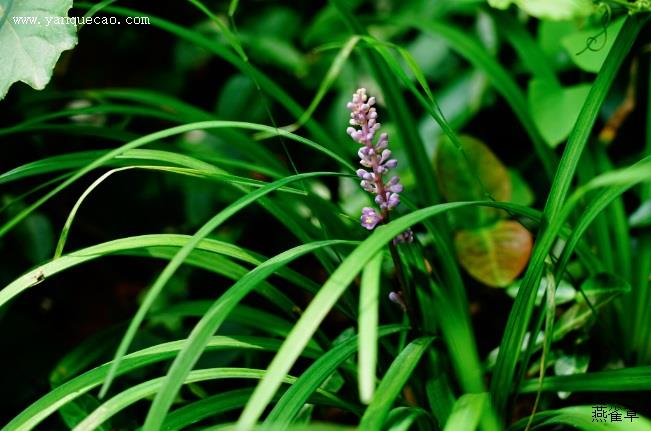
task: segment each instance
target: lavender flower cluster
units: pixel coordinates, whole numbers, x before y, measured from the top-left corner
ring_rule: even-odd
[[[370,231],[379,223],[388,221],[390,211],[396,208],[400,202],[399,194],[403,189],[399,177],[394,175],[385,183],[384,177],[390,169],[395,168],[398,163],[396,159],[391,158],[392,152],[388,148],[388,133],[381,133],[375,144],[373,143],[376,133],[382,125],[377,121],[376,99],[367,95],[365,88],[360,88],[353,94],[352,101],[347,104],[347,108],[351,111],[350,127],[347,128],[347,133],[357,142],[362,145],[358,152],[361,165],[370,170],[360,169],[356,173],[361,179],[361,185],[363,189],[375,195],[375,201],[381,211],[371,207],[362,208],[361,225]],[[411,242],[413,238],[413,233],[409,230],[399,235],[393,242]]]

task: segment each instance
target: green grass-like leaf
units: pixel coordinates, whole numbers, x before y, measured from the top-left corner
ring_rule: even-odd
[[[434,340],[431,337],[427,338],[423,337],[415,340],[408,345],[394,360],[380,383],[374,396],[359,424],[360,429],[375,431],[380,431],[383,426],[390,409],[396,399],[431,342]]]
[[[630,17],[620,33],[608,58],[591,89],[566,146],[545,207],[544,216],[548,224],[536,242],[530,263],[510,314],[501,344],[491,388],[491,394],[498,413],[504,414],[507,400],[514,384],[513,379],[523,339],[532,314],[536,293],[545,259],[553,243],[559,227],[563,222],[558,215],[564,202],[582,151],[587,141],[599,111],[619,67],[645,21],[637,17]]]
[[[360,398],[363,403],[368,404],[372,399],[375,389],[377,358],[377,334],[379,317],[378,308],[378,300],[381,275],[382,253],[378,253],[369,263],[363,272],[360,290],[359,313],[359,350],[358,363],[359,375],[358,379]]]

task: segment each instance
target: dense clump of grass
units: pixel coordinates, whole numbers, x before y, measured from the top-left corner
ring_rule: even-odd
[[[651,323],[649,207],[651,196],[651,128],[632,130],[651,123],[651,66],[644,42],[649,12],[637,3],[604,4],[584,20],[588,29],[606,29],[612,37],[607,48],[590,50],[603,58],[595,75],[569,62],[551,60],[562,48],[537,35],[570,25],[539,21],[514,10],[498,11],[480,2],[449,1],[357,6],[338,0],[297,12],[278,4],[256,12],[234,1],[227,6],[193,0],[160,9],[170,19],[110,2],[74,4],[76,12],[150,17],[149,37],[163,37],[175,50],[176,75],[160,72],[160,80],[176,80],[176,90],[157,87],[50,89],[41,97],[23,90],[0,129],[0,139],[7,148],[22,141],[38,150],[41,158],[11,150],[3,165],[0,248],[19,268],[2,267],[1,320],[25,312],[20,298],[78,283],[91,291],[98,280],[81,281],[73,275],[88,265],[107,265],[118,283],[128,281],[131,264],[147,286],[129,299],[129,319],[112,318],[102,331],[93,330],[50,367],[49,386],[18,406],[8,403],[6,430],[51,429],[267,429],[456,430],[585,429],[651,429],[649,406],[637,402],[651,391]],[[356,184],[358,146],[346,136],[346,101],[362,85],[376,95],[402,180],[401,202],[373,223],[359,222],[360,209],[374,203]],[[193,102],[181,98],[195,73],[228,67],[224,81],[189,93]],[[595,421],[595,404],[637,415],[626,422]],[[87,229],[108,210],[118,228]],[[549,120],[550,112],[575,116],[565,131]],[[540,102],[534,89],[543,85],[560,98]],[[202,105],[206,91],[218,93],[215,110]],[[144,214],[147,231],[136,233],[131,224]],[[32,249],[31,261],[10,255]],[[131,207],[129,195],[143,196],[139,207]],[[4,351],[8,358],[21,356],[11,345]],[[413,242],[394,239],[413,231]]]

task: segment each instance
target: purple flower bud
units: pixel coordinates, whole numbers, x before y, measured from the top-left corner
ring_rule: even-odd
[[[396,159],[390,159],[384,163],[384,167],[387,169],[392,169],[396,167],[398,162]]]
[[[393,244],[396,245],[400,243],[412,243],[414,238],[413,237],[413,233],[411,229],[410,228],[405,231],[401,233],[393,239]]]
[[[395,175],[385,184],[388,186],[392,186],[398,184],[400,180],[399,176]]]
[[[386,149],[382,151],[381,156],[379,163],[382,164],[390,157],[392,153],[391,150]]]
[[[366,191],[372,193],[377,193],[377,186],[374,182],[367,180],[362,180],[360,183],[361,187]]]
[[[377,224],[381,221],[382,217],[377,213],[375,209],[369,207],[365,207],[362,211],[361,220],[361,225],[367,229],[370,230],[374,229]]]
[[[359,177],[365,180],[369,181],[373,180],[374,177],[372,173],[370,173],[363,169],[358,169],[356,172]]]
[[[407,308],[401,293],[399,292],[395,292],[391,291],[389,295],[389,300],[397,304],[402,308],[403,312],[407,312],[406,311]]]
[[[386,148],[387,148],[388,144],[388,136],[386,133],[382,133],[379,138],[375,148],[377,152],[380,152]]]
[[[390,193],[389,197],[386,200],[388,209],[393,209],[399,205],[400,201],[399,195],[396,193]]]

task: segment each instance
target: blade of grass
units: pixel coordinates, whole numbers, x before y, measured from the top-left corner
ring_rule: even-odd
[[[562,376],[549,376],[545,378],[540,386],[538,380],[528,380],[523,382],[520,388],[520,393],[527,393],[534,392],[539,389],[543,391],[586,392],[602,392],[647,391],[651,390],[651,366],[643,366],[641,367],[630,367],[616,370],[602,371],[587,373]]]
[[[351,36],[345,44],[344,43],[339,52],[335,57],[323,80],[319,86],[315,95],[307,109],[297,121],[287,126],[281,127],[284,130],[292,132],[296,131],[301,127],[311,118],[319,104],[325,96],[327,92],[335,82],[349,57],[351,53],[360,40],[359,36]],[[271,137],[274,135],[260,134],[256,138],[264,138]]]
[[[210,396],[181,407],[171,412],[167,417],[161,428],[164,431],[177,431],[187,429],[198,422],[242,407],[246,402],[252,391],[249,387],[242,389],[237,389]],[[141,427],[136,431],[142,431]]]
[[[152,379],[134,386],[118,394],[101,405],[75,427],[73,431],[90,431],[95,429],[106,420],[138,401],[153,395],[159,391],[165,378],[160,378]],[[185,379],[184,384],[222,379],[261,379],[266,371],[246,368],[212,368],[191,371]],[[318,388],[319,395],[326,397],[338,408],[355,411],[354,407],[336,396]],[[292,384],[298,379],[287,375],[283,383]]]
[[[0,136],[3,136],[15,133],[30,131],[32,126],[41,124],[54,119],[67,118],[79,115],[88,115],[118,113],[128,116],[132,115],[162,119],[168,121],[175,122],[179,120],[173,114],[151,108],[140,107],[130,105],[104,104],[102,105],[58,110],[58,111],[34,117],[16,125],[0,129]]]
[[[623,278],[630,280],[632,272],[632,249],[628,224],[623,199],[618,196],[606,210],[606,216],[610,226],[614,252],[614,260],[617,271]],[[607,155],[604,147],[597,145],[595,152],[597,168],[600,172],[605,172],[612,171],[614,168]]]
[[[553,244],[557,233],[563,221],[558,216],[567,194],[579,159],[608,90],[618,70],[644,23],[643,19],[634,16],[627,19],[593,85],[570,136],[559,166],[545,207],[544,216],[547,223],[535,245],[529,265],[508,319],[499,352],[491,387],[491,392],[498,414],[504,415],[507,401],[514,384],[517,388],[518,382],[513,381],[517,363],[525,333],[529,323],[544,262]]]
[[[35,402],[4,426],[3,431],[24,431],[31,430],[61,406],[100,385],[107,373],[111,363],[107,363],[72,379],[57,387]],[[174,357],[182,346],[185,340],[181,340],[157,345],[152,347],[128,354],[118,369],[118,374],[122,375],[136,369]],[[247,349],[271,351],[276,351],[280,344],[280,340],[246,336],[213,336],[208,346],[208,350],[232,349],[236,350]],[[306,356],[314,358],[320,356],[322,352],[310,350],[306,352]]]
[[[435,247],[442,262],[443,274],[445,281],[445,285],[449,287],[453,299],[449,305],[458,309],[460,318],[464,320],[467,331],[469,342],[464,350],[469,353],[467,359],[476,358],[475,364],[469,364],[473,360],[463,361],[470,365],[470,369],[479,369],[480,366],[469,315],[468,311],[469,307],[458,265],[454,257],[449,235],[449,227],[444,219],[426,224],[434,240]],[[432,95],[424,76],[409,53],[400,47],[394,46],[405,60],[421,85],[429,100],[422,96],[403,71],[402,67],[388,51],[385,44],[367,36],[363,36],[364,41],[373,47],[385,62],[389,68],[417,98],[432,117],[440,126],[453,142],[458,143],[457,147],[461,148],[456,135],[445,119]],[[483,383],[478,381],[463,389],[473,392],[483,389]],[[468,378],[463,382],[471,382]],[[469,375],[474,373],[465,373]]]
[[[207,165],[207,170],[187,169],[183,169],[166,166],[127,166],[108,171],[102,175],[89,186],[80,196],[71,210],[60,235],[55,251],[54,258],[58,258],[62,255],[63,249],[73,222],[78,211],[81,205],[88,196],[92,192],[109,177],[116,173],[136,169],[160,171],[192,176],[200,178],[209,179],[225,183],[234,186],[263,187],[269,183],[226,174],[224,171],[212,166],[196,160],[192,161],[188,156],[178,156],[174,153],[168,153],[177,164],[188,166],[200,166]],[[303,191],[286,187],[281,187],[276,191],[295,193],[305,195]],[[163,161],[164,159],[150,154],[150,157],[156,160]]]
[[[455,208],[473,205],[478,203],[448,203],[422,209],[402,217],[378,228],[343,261],[312,301],[299,320],[287,338],[284,344],[269,366],[267,377],[259,384],[241,416],[238,422],[238,429],[249,429],[255,424],[278,387],[280,381],[291,367],[305,344],[353,279],[375,254],[398,234],[414,224],[427,218]]]
[[[358,380],[360,399],[364,404],[368,404],[373,397],[375,389],[377,358],[378,305],[378,300],[380,285],[381,268],[383,257],[383,253],[378,253],[363,271],[360,289],[359,312],[358,324],[359,328],[359,344],[358,365],[359,373]]]
[[[66,354],[56,365],[50,375],[50,382],[53,388],[62,384],[87,370],[94,364],[99,364],[101,359],[107,357],[118,344],[122,333],[128,324],[128,321],[123,321],[91,336]],[[233,322],[260,332],[266,335],[284,338],[291,329],[292,325],[289,321],[267,312],[240,304],[229,316],[229,322]],[[213,302],[200,300],[183,302],[152,312],[149,319],[150,324],[155,325],[157,320],[163,318],[178,318],[193,317],[200,318]],[[308,346],[308,352],[318,352],[322,350],[315,342]]]
[[[409,431],[416,422],[417,424],[420,419],[425,419],[428,426],[432,426],[433,424],[427,411],[416,407],[397,407],[390,411],[387,419],[388,427],[388,431]],[[427,429],[424,426],[417,429]]]
[[[250,429],[257,421],[269,402],[277,388],[280,380],[289,370],[305,345],[321,322],[355,277],[375,254],[398,234],[410,227],[429,218],[457,208],[482,205],[509,210],[517,209],[527,214],[531,213],[531,209],[507,203],[485,201],[483,202],[456,202],[437,205],[417,210],[378,228],[343,261],[314,298],[288,336],[282,347],[274,358],[269,366],[267,375],[256,389],[240,418],[238,426],[242,429]]]
[[[651,363],[651,315],[647,312],[651,307],[651,281],[648,276],[651,272],[651,232],[642,232],[639,237],[639,241],[636,248],[636,263],[633,268],[634,272],[631,299],[633,316],[631,348],[638,352],[635,359],[637,364]],[[646,126],[644,155],[651,156],[651,85],[649,85],[647,99]],[[643,184],[640,190],[640,200],[644,202],[651,199],[651,183]],[[648,73],[647,83],[651,83],[651,68]]]
[[[466,394],[459,398],[455,403],[449,418],[444,427],[444,431],[474,431],[478,426],[485,407],[489,401],[488,393],[479,393],[477,394]]]
[[[651,178],[651,155],[644,159],[626,168],[600,175],[577,190],[573,196],[568,200],[568,204],[577,205],[579,198],[591,190],[601,187],[607,187],[606,189],[596,194],[585,208],[567,240],[557,264],[557,277],[562,276],[579,240],[598,215],[610,204],[628,190],[639,183],[648,182]]]
[[[408,344],[404,350],[394,360],[380,383],[370,404],[366,410],[359,424],[360,429],[372,431],[380,431],[384,425],[390,409],[400,392],[407,382],[428,347],[433,340],[433,337],[423,337],[415,340]]]
[[[239,128],[252,130],[265,131],[277,130],[271,127],[252,123],[224,121],[203,121],[165,129],[139,138],[111,151],[87,165],[37,201],[0,227],[0,237],[4,236],[7,232],[37,208],[89,172],[128,150],[135,149],[155,141],[188,132],[195,130],[226,128]],[[297,141],[325,153],[341,163],[352,171],[355,170],[349,162],[317,144],[312,141],[278,129],[278,135]]]
[[[167,417],[161,429],[164,431],[171,431],[184,430],[200,421],[240,408],[245,404],[252,391],[249,387],[245,389],[238,389],[210,396],[177,409],[170,413]],[[309,399],[310,402],[317,405],[323,405],[333,407],[340,407],[334,404],[330,398],[314,394]],[[296,386],[297,382],[290,386],[290,389]],[[136,431],[142,431],[141,427]]]
[[[351,241],[335,240],[330,240],[301,245],[280,254],[259,265],[240,279],[220,297],[206,313],[192,331],[185,346],[175,359],[166,377],[162,387],[155,397],[143,426],[143,431],[159,429],[184,380],[199,359],[205,348],[206,343],[223,322],[236,304],[240,301],[263,280],[285,265],[299,257],[320,248],[341,244],[351,244]]]
[[[266,418],[264,424],[277,431],[282,431],[289,427],[311,394],[358,348],[360,336],[352,337],[337,345],[317,359],[283,395]],[[405,329],[395,325],[379,327],[376,335],[383,337]]]
[[[248,194],[234,202],[214,216],[199,229],[192,237],[177,253],[157,278],[143,299],[140,306],[119,346],[105,382],[100,391],[100,399],[105,395],[111,383],[114,371],[119,365],[121,359],[126,353],[139,327],[151,306],[169,280],[199,242],[207,236],[223,223],[242,209],[255,202],[262,197],[284,186],[296,181],[322,176],[332,176],[333,173],[316,172],[296,175],[278,180]]]

